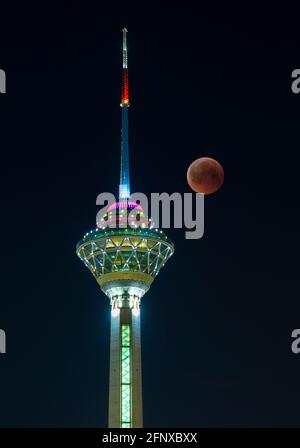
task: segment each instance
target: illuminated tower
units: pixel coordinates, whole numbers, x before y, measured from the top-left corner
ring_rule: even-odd
[[[129,156],[128,137],[128,119],[129,97],[128,81],[127,30],[123,28],[123,75],[121,104],[122,112],[121,153],[121,166],[119,190],[119,201],[110,205],[105,213],[98,217],[97,228],[87,233],[77,245],[77,254],[93,274],[102,290],[110,299],[111,309],[110,375],[109,380],[109,428],[134,428],[143,427],[142,398],[141,355],[140,328],[140,303],[143,296],[148,290],[155,277],[174,251],[173,244],[162,231],[152,227],[151,222],[145,214],[140,204],[130,200]],[[135,213],[135,221],[130,220],[128,225],[128,217]]]

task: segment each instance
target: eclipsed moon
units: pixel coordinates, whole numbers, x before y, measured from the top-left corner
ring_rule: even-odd
[[[187,173],[187,179],[188,183],[192,190],[199,193],[206,194],[210,194],[215,192],[220,189],[224,181],[224,172],[223,168],[219,162],[212,158],[207,157],[203,157],[195,160],[189,167]]]

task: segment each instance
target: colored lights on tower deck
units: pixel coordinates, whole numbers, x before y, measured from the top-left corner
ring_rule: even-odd
[[[101,215],[97,217],[97,227],[101,229],[110,228],[126,228],[130,226],[132,228],[145,228],[149,226],[150,222],[144,212],[140,204],[132,201],[120,201],[112,204],[108,207],[106,212]]]
[[[137,203],[132,201],[118,201],[120,202],[115,202],[108,207],[108,211],[110,211],[116,209],[123,209],[127,208],[134,209],[143,210],[140,204]]]

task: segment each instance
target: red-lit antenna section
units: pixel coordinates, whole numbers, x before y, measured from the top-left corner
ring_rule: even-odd
[[[123,27],[123,75],[122,92],[121,103],[121,107],[125,106],[129,106],[129,92],[128,71],[128,64],[127,43],[127,29]]]

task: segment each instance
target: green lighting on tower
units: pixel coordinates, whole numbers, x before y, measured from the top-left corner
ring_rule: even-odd
[[[131,422],[131,343],[130,324],[123,324],[121,327],[121,428],[128,428],[132,427]]]

